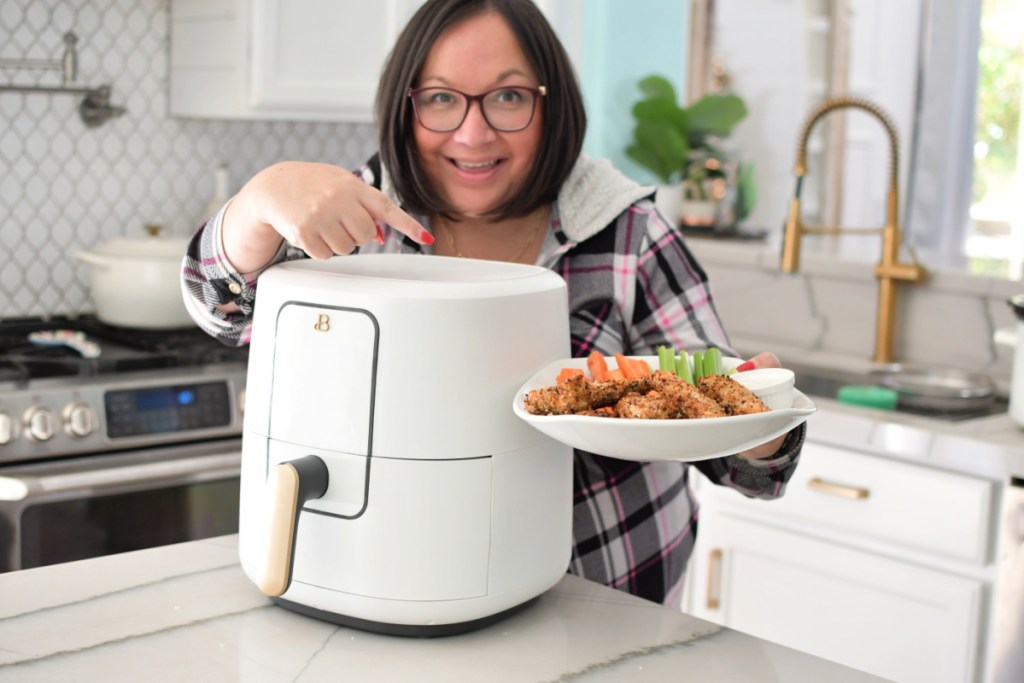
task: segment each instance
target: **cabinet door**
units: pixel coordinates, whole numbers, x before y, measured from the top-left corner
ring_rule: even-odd
[[[736,511],[737,515],[763,520],[767,515],[777,522],[796,523],[829,537],[840,535],[854,543],[884,543],[898,554],[905,552],[926,553],[937,560],[948,558],[983,565],[989,556],[994,490],[992,481],[958,473],[949,472],[846,449],[808,442],[804,445],[800,464],[788,485],[786,495],[766,506],[763,500],[745,498],[721,487],[710,487],[706,493],[713,503]]]
[[[975,680],[982,583],[951,575],[723,515],[702,516],[700,535],[714,545],[700,544],[694,556],[693,611],[695,615],[765,639],[896,681],[961,682]]]
[[[248,106],[257,112],[302,111],[309,113],[324,112],[334,119],[371,121],[373,102],[381,69],[398,33],[419,3],[414,0],[392,0],[369,2],[339,2],[331,0],[252,0],[251,68]]]

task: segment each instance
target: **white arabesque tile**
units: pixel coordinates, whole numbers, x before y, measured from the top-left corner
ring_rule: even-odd
[[[0,262],[0,317],[85,312],[94,307],[88,295],[88,271],[73,258],[74,251],[91,248],[112,237],[138,234],[146,222],[161,222],[173,234],[191,234],[211,195],[214,169],[227,162],[233,189],[266,165],[279,161],[283,155],[353,167],[365,161],[377,147],[372,124],[279,123],[172,119],[167,116],[167,89],[169,0],[110,0],[102,3],[61,0],[5,0],[0,3],[0,57],[54,60],[63,52],[62,34],[69,29],[78,34],[78,85],[111,85],[113,105],[126,107],[127,113],[96,128],[87,128],[78,116],[79,96],[8,93],[0,94],[0,244],[5,256]],[[0,83],[60,85],[60,74],[39,70],[10,72],[0,71]],[[44,263],[49,277],[62,273],[60,282],[40,283],[41,271],[31,271],[32,263]]]

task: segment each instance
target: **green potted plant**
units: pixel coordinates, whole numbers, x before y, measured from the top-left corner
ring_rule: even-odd
[[[728,227],[746,216],[752,208],[755,198],[752,165],[735,162],[721,147],[721,143],[748,113],[743,99],[733,94],[714,93],[705,95],[687,107],[680,107],[673,85],[662,76],[650,75],[638,82],[643,98],[634,104],[632,111],[635,123],[632,140],[626,150],[628,156],[655,175],[663,183],[658,193],[676,193],[683,202],[679,215],[666,217],[697,225]],[[718,226],[724,220],[731,225]]]

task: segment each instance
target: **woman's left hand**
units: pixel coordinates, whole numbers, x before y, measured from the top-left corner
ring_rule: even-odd
[[[785,440],[786,434],[748,450],[740,453],[739,456],[748,459],[766,459],[775,456]],[[776,368],[781,367],[781,363],[777,356],[769,352],[763,352],[756,355],[738,367],[738,369],[746,370],[762,368]]]

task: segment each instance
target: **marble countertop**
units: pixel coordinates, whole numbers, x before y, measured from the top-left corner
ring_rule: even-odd
[[[944,421],[913,415],[846,405],[834,400],[812,397],[819,410],[808,420],[808,439],[836,446],[856,449],[909,462],[1001,481],[1014,477],[1024,477],[1024,428],[1018,425],[1005,413],[955,422]]]
[[[619,683],[634,681],[829,681],[833,683],[882,680],[863,673],[761,640],[569,575],[522,611],[484,629],[457,636],[421,639],[376,635],[315,620],[275,606],[248,581],[238,565],[236,536],[228,536],[0,575],[0,680],[35,681],[276,681],[489,681],[603,681]]]

